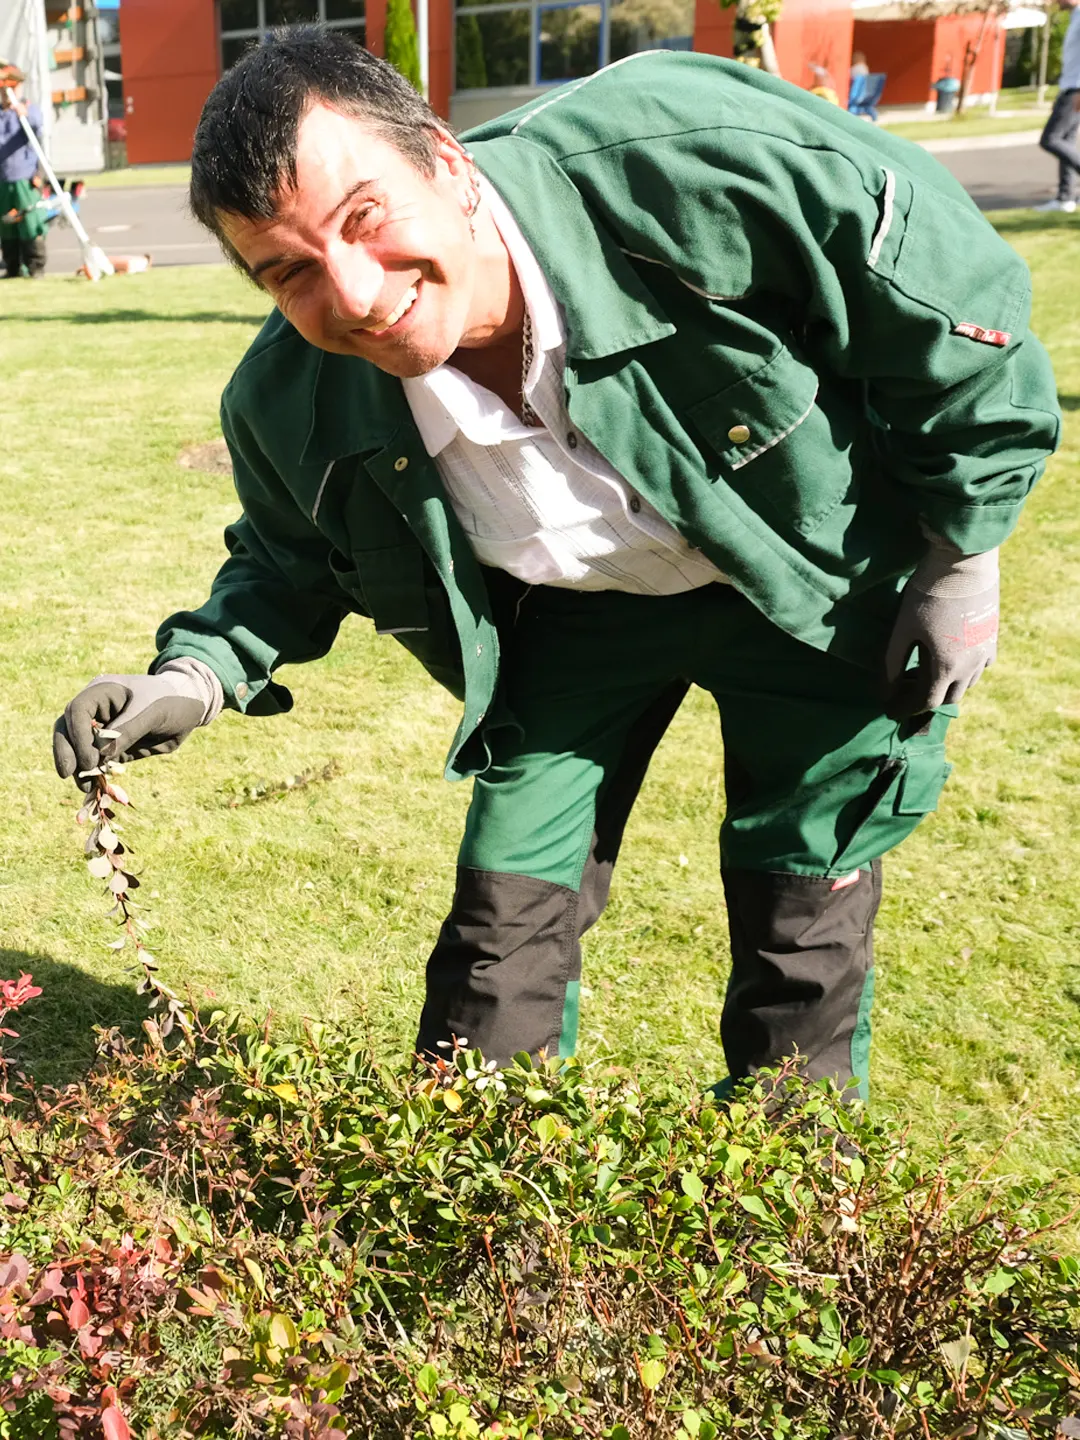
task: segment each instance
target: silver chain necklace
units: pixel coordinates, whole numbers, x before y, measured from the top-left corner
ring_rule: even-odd
[[[523,351],[521,381],[521,419],[523,424],[530,427],[539,427],[543,423],[529,402],[526,397],[526,386],[535,353],[531,317],[526,304],[523,321]]]

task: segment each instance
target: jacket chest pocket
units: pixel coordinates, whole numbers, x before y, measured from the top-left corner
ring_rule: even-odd
[[[429,626],[429,611],[426,593],[426,580],[423,554],[418,544],[411,542],[368,550],[354,551],[351,557],[332,551],[331,563],[338,585],[354,601],[359,612],[370,616],[378,633],[394,635],[428,630]]]
[[[371,481],[362,465],[352,458],[336,464],[319,508],[319,523],[336,541],[329,561],[337,582],[361,613],[371,617],[378,633],[395,635],[428,630],[429,610],[425,589],[427,581],[423,551],[401,515]]]
[[[768,363],[751,374],[689,408],[686,413],[721,463],[720,476],[756,511],[807,537],[818,528],[847,495],[852,480],[845,453],[851,439],[835,433],[834,423],[818,405],[819,378],[813,369],[783,348]]]

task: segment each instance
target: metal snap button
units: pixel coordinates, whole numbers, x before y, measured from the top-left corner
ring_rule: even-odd
[[[750,438],[750,429],[744,424],[736,424],[729,429],[728,434],[728,439],[734,444],[741,445],[746,443]]]
[[[636,495],[632,495],[629,500],[629,508],[634,513],[639,513],[642,507],[641,499]]]
[[[572,431],[567,434],[567,445],[572,450],[576,449],[578,445],[578,438],[575,432]]]
[[[401,456],[396,459],[394,463],[394,469],[399,472],[404,471],[410,462],[406,456]]]
[[[237,699],[245,699],[249,692],[249,685],[245,682],[239,682],[235,688],[235,694]]]
[[[477,644],[476,649],[476,653],[478,657],[482,655],[483,651],[483,644]]]

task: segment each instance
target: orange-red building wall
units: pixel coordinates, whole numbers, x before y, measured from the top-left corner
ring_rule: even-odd
[[[935,99],[932,83],[947,74],[960,79],[966,42],[975,43],[984,19],[980,14],[964,16],[951,16],[935,20],[875,21],[854,21],[853,49],[864,51],[871,72],[885,72],[888,77],[883,98],[885,105],[925,104]],[[1004,46],[998,45],[995,54],[995,29],[991,21],[985,34],[970,88],[972,94],[985,94],[999,88],[1004,60]]]
[[[220,63],[214,0],[122,0],[121,21],[128,160],[134,164],[158,161],[187,161],[202,104],[218,78]]]
[[[852,15],[849,0],[786,0],[782,17],[773,29],[779,67],[784,78],[803,88],[811,88],[816,82],[810,64],[819,65],[830,73],[841,103],[846,103],[853,29]],[[729,57],[733,54],[734,7],[722,8],[712,0],[695,0],[694,50]]]
[[[188,159],[201,106],[221,73],[215,0],[122,0],[121,17],[129,161],[134,164]],[[848,0],[788,0],[774,32],[779,65],[784,78],[806,89],[814,83],[811,63],[829,71],[841,102],[846,103],[851,50],[865,51],[870,69],[888,74],[884,102],[889,105],[924,104],[935,97],[930,84],[945,73],[960,74],[965,43],[976,38],[983,18],[979,15],[887,22],[854,21]],[[429,0],[429,86],[431,102],[439,115],[448,116],[452,90],[453,0]],[[734,8],[722,8],[713,0],[696,0],[694,45],[699,52],[730,56],[732,52]],[[998,89],[1004,55],[991,26],[985,36],[971,88],[974,94]],[[382,54],[387,0],[367,0],[367,41],[374,54]]]
[[[948,72],[960,78],[966,43],[976,44],[984,22],[984,15],[973,14],[965,16],[950,16],[937,20],[935,30],[935,44],[932,62],[933,80]],[[997,28],[992,17],[986,26],[970,86],[970,94],[985,94],[1000,89],[1004,57],[1004,44],[998,43]]]
[[[803,88],[810,88],[818,82],[811,65],[828,72],[841,104],[846,104],[847,98],[853,30],[853,13],[848,0],[786,0],[781,17],[773,28],[778,63],[782,77]]]

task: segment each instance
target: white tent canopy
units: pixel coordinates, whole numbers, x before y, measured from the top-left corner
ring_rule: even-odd
[[[24,96],[40,106],[44,120],[44,149],[50,153],[49,141],[53,122],[48,44],[43,0],[5,0],[0,6],[0,57],[16,64],[26,75]]]
[[[966,12],[953,0],[913,0],[873,0],[852,0],[852,7],[856,20],[889,21],[913,19],[927,20],[940,18]],[[1002,8],[998,21],[999,28],[1014,29],[1038,27],[1046,24],[1046,10],[1018,0],[1009,0],[1009,4]]]

